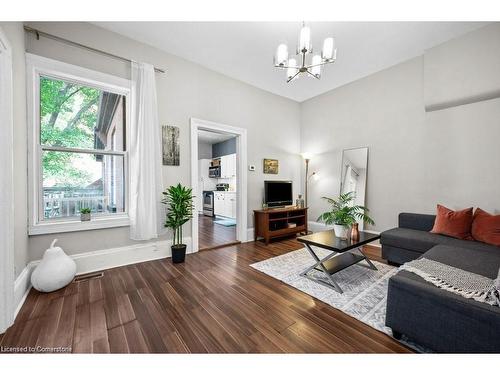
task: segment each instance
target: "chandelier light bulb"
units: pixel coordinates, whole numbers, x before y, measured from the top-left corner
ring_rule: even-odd
[[[307,53],[311,52],[311,32],[309,27],[305,26],[303,26],[300,32],[299,43],[299,53],[305,52]]]
[[[286,44],[280,44],[277,49],[275,59],[275,66],[280,67],[285,67],[287,63],[288,59],[288,48]]]
[[[322,56],[323,60],[329,61],[333,59],[334,59],[335,45],[335,43],[334,38],[329,37],[324,40],[322,52]]]
[[[314,55],[312,59],[312,61],[311,74],[315,76],[316,78],[320,78],[321,74],[321,69],[322,57],[319,55]]]

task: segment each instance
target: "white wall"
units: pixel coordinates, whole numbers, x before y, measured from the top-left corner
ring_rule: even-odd
[[[189,118],[194,117],[248,129],[248,163],[258,165],[257,171],[248,173],[248,226],[253,227],[252,210],[261,206],[263,191],[263,181],[270,176],[262,174],[262,158],[275,158],[280,160],[280,174],[271,176],[276,179],[290,179],[296,181],[295,188],[299,189],[300,169],[300,107],[298,103],[275,95],[235,80],[154,48],[86,23],[29,23],[33,27],[116,54],[151,63],[167,70],[167,74],[157,74],[157,87],[160,124],[172,124],[180,127],[181,162],[179,167],[164,167],[165,186],[179,182],[190,185],[190,167]],[[29,238],[29,259],[38,259],[54,237],[60,238],[59,244],[70,254],[122,246],[131,244],[127,227],[110,229],[52,235],[33,236]],[[33,53],[128,78],[129,70],[127,64],[43,38],[36,42],[31,35],[27,42],[27,50]],[[17,152],[25,169],[25,148]],[[184,232],[189,237],[190,226],[186,225]],[[19,187],[25,190],[25,183]]]
[[[424,96],[425,106],[428,111],[450,107],[460,104],[471,103],[500,97],[500,44],[499,40],[500,30],[500,23],[497,22],[433,48],[427,51],[424,56]]]
[[[339,192],[340,184],[339,178],[342,149],[369,146],[369,152],[366,203],[376,223],[372,229],[381,231],[397,225],[397,214],[404,211],[427,213],[434,213],[436,202],[455,208],[475,206],[494,212],[500,210],[500,175],[499,171],[500,149],[498,142],[500,138],[500,98],[425,113],[424,84],[429,77],[424,76],[424,57],[418,57],[301,103],[301,128],[302,150],[318,154],[311,162],[311,168],[319,172],[319,178],[311,184],[309,199],[311,203],[311,220],[315,218],[328,207],[318,198],[324,195],[334,195]],[[462,46],[464,56],[470,49],[469,44],[491,43],[492,33],[500,46],[500,29],[497,24],[464,36],[462,41],[450,41],[455,47]],[[479,66],[489,66],[481,60],[497,60],[498,49],[492,49],[475,56]],[[478,88],[482,85],[469,84],[455,86],[455,90],[464,92],[446,96],[459,97],[469,95],[471,87]],[[441,54],[442,61],[449,61],[445,56],[449,47],[446,43],[433,50],[433,54]],[[487,82],[483,74],[492,75],[491,69],[483,70],[479,69],[471,72],[482,82]],[[447,70],[447,66],[433,65],[433,69]]]
[[[14,217],[14,236],[15,258],[15,276],[17,277],[27,264],[28,260],[27,212],[27,174],[26,170],[27,162],[27,140],[26,117],[26,104],[24,42],[24,33],[22,24],[19,22],[0,22],[0,25],[3,29],[12,46],[13,60],[13,118],[14,132],[13,136],[15,153],[14,158],[14,204],[15,208]]]

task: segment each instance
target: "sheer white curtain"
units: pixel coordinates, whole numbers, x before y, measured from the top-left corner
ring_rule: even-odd
[[[156,238],[161,231],[163,218],[161,217],[162,181],[161,150],[161,130],[159,125],[154,66],[149,64],[132,62],[132,90],[130,139],[128,143],[130,156],[129,165],[130,177],[129,212],[131,224],[130,229],[130,237],[134,240],[145,240]]]

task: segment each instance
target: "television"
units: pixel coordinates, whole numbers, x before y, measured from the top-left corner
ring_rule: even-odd
[[[268,207],[273,207],[284,206],[293,204],[292,187],[292,181],[264,181],[265,189],[265,196],[264,200]]]

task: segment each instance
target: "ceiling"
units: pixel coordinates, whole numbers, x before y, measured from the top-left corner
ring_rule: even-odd
[[[319,53],[324,37],[335,36],[338,53],[336,63],[323,68],[321,80],[305,77],[286,84],[285,72],[273,67],[273,57],[278,44],[287,42],[290,52],[295,50],[301,24],[297,22],[96,22],[95,24],[199,64],[213,70],[265,90],[300,102],[422,54],[425,50],[485,25],[480,22],[313,22],[308,24],[311,28],[313,48]]]
[[[202,130],[198,130],[198,141],[201,142],[211,144],[216,144],[235,137],[235,135],[231,134],[225,134]]]

